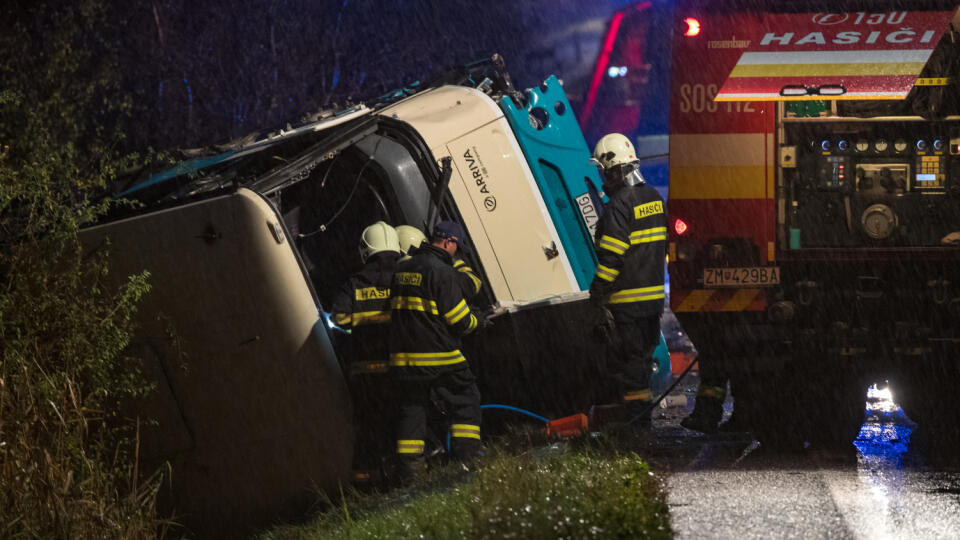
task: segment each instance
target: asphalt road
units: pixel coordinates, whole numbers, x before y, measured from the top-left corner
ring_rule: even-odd
[[[856,462],[826,455],[770,455],[747,434],[706,436],[680,428],[678,422],[691,407],[697,379],[683,382],[679,393],[688,398],[686,403],[659,410],[651,437],[640,444],[640,453],[665,472],[672,525],[678,538],[911,538],[960,538],[960,473],[935,470],[925,465],[923,458],[908,450],[912,422],[899,411],[869,416],[856,443],[858,450]]]

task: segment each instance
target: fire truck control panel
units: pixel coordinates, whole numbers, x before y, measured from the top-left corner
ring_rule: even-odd
[[[844,247],[901,246],[937,246],[949,234],[960,229],[960,121],[928,122],[890,121],[825,120],[821,122],[789,118],[783,118],[783,142],[781,149],[782,176],[789,213],[787,228],[789,249]]]

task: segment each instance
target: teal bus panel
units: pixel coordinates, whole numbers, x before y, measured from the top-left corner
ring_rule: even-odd
[[[592,183],[595,191],[599,193],[601,185],[597,168],[590,163],[590,152],[559,80],[551,75],[540,87],[527,90],[528,105],[520,109],[511,98],[500,99],[500,104],[526,158],[568,258],[581,290],[588,290],[595,271],[596,259],[591,231],[600,212],[589,193],[588,182]]]
[[[135,185],[118,195],[120,198],[141,190],[184,175],[191,174],[226,161],[233,157],[237,152],[232,150],[221,154],[207,157],[193,159],[181,162],[169,169],[155,174],[151,174],[149,178]]]

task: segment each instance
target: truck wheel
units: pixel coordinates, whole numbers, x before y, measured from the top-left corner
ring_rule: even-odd
[[[753,396],[750,419],[755,435],[762,445],[782,451],[802,451],[808,444],[812,448],[852,459],[856,451],[853,443],[863,422],[866,391],[866,385],[856,373],[841,364],[842,359],[828,358],[810,351],[796,353],[786,366],[772,377],[766,377],[751,386],[758,394]]]
[[[960,452],[956,452],[960,444],[960,433],[955,426],[960,413],[960,406],[951,396],[956,391],[953,387],[960,378],[960,367],[957,363],[958,351],[954,349],[938,350],[915,363],[897,382],[903,381],[896,388],[900,388],[894,398],[917,425],[911,437],[910,450],[911,455],[921,455],[934,466],[953,468],[960,467]]]
[[[806,425],[806,439],[810,445],[811,449],[824,451],[844,457],[851,458],[856,455],[856,449],[853,443],[857,436],[864,421],[867,384],[866,380],[851,368],[842,364],[845,360],[841,358],[827,358],[817,369],[818,374],[812,377],[810,383],[810,395],[806,405],[808,413]]]

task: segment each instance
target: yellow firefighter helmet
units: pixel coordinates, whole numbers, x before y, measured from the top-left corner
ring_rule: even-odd
[[[393,227],[382,221],[378,221],[364,229],[361,238],[359,249],[362,261],[365,262],[371,256],[377,253],[391,251],[399,254],[400,248],[397,232]]]
[[[411,248],[419,247],[422,243],[426,241],[426,235],[419,229],[409,225],[401,225],[396,227],[396,231],[398,236],[400,252],[404,255],[408,255]]]

